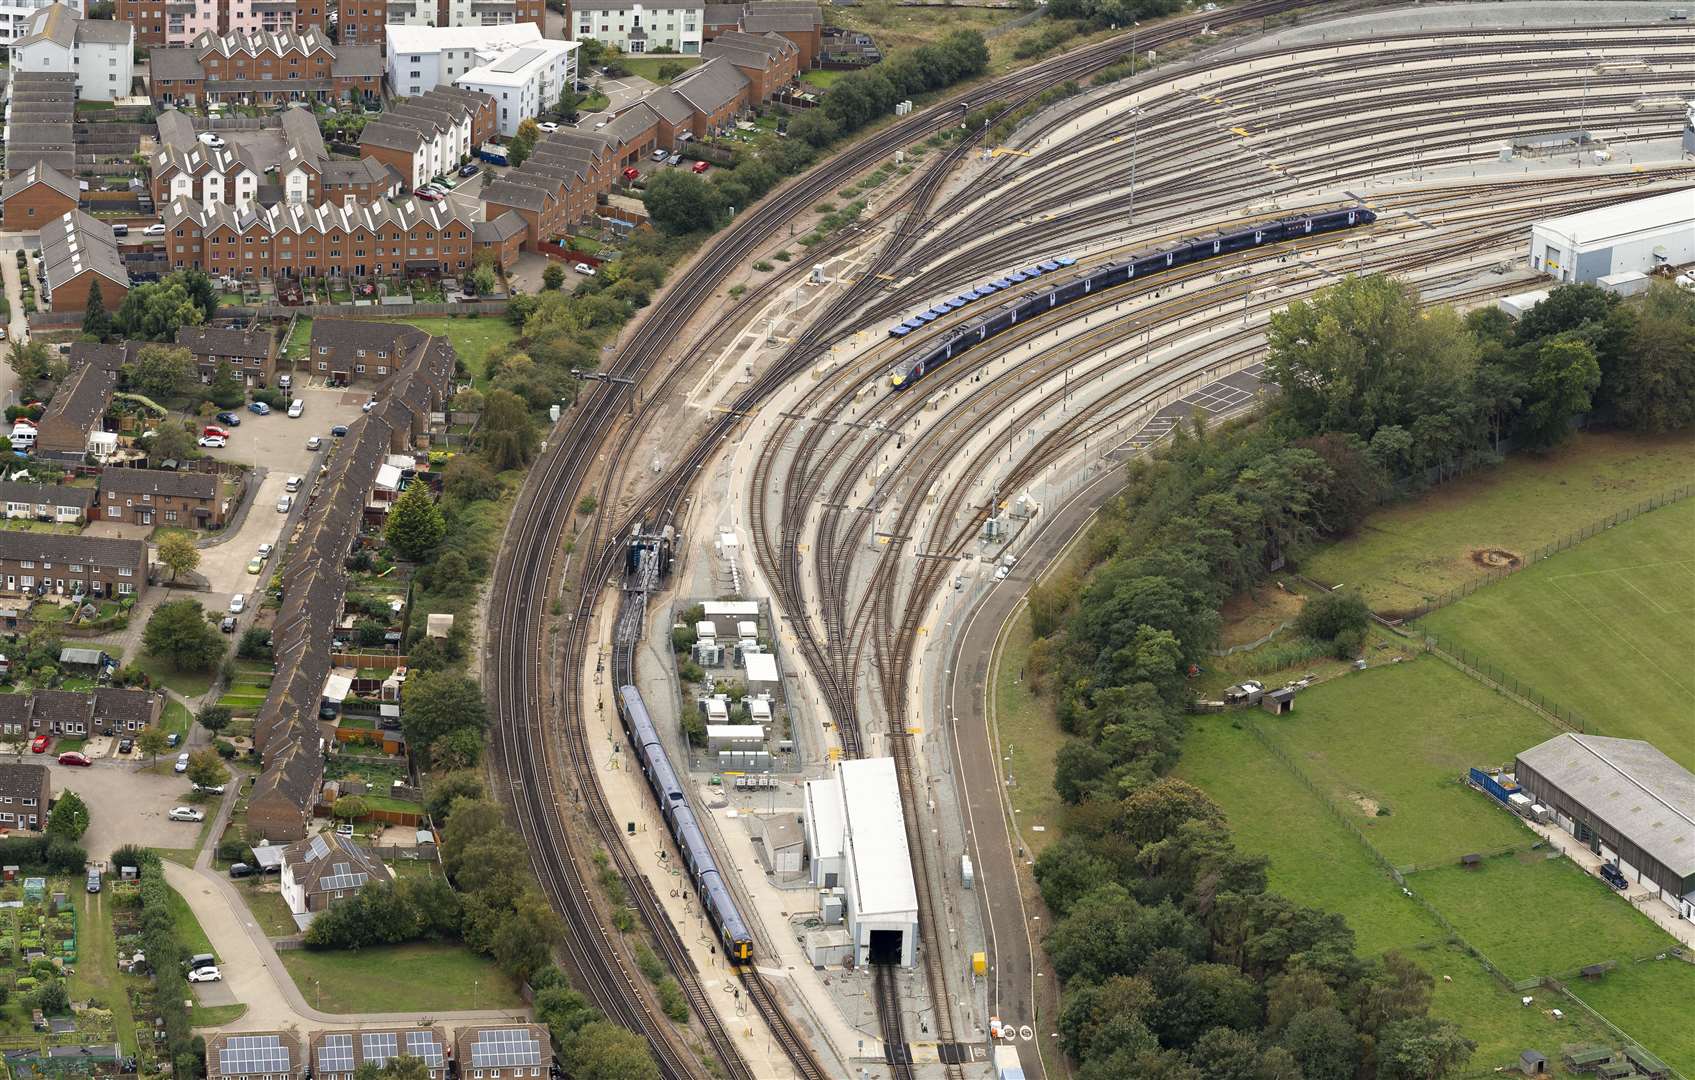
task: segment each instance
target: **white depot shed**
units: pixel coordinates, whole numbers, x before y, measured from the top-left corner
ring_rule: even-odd
[[[809,881],[815,888],[824,889],[839,888],[843,874],[843,850],[845,839],[845,810],[840,782],[835,774],[825,777],[806,781],[804,785],[804,820],[806,852],[809,863]]]
[[[706,730],[709,750],[715,752],[725,750],[757,750],[763,748],[765,735],[762,725],[708,724]]]
[[[844,761],[837,770],[844,812],[843,860],[847,926],[854,939],[855,966],[883,963],[910,966],[914,963],[918,929],[917,898],[895,765],[892,757]]]
[[[1695,261],[1695,196],[1685,190],[1633,200],[1540,222],[1531,227],[1530,268],[1547,274],[1563,283],[1592,283],[1605,276],[1631,271],[1647,272],[1661,266],[1677,266]]]
[[[764,693],[777,694],[779,678],[778,666],[775,655],[768,653],[744,653],[747,687],[752,694]]]

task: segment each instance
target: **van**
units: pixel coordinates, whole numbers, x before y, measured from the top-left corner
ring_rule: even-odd
[[[128,224],[118,223],[111,226],[114,237],[123,237],[128,235],[129,229]]]
[[[217,965],[217,960],[214,954],[197,954],[190,957],[186,963],[188,970],[192,971],[208,967],[213,967]]]

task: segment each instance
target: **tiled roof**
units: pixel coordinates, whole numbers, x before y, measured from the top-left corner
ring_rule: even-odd
[[[46,222],[41,229],[42,261],[46,268],[47,282],[50,290],[90,269],[126,289],[130,279],[120,256],[111,226],[79,210],[71,210],[61,217]]]
[[[0,559],[45,561],[84,564],[102,567],[129,567],[143,573],[147,564],[147,547],[144,541],[103,537],[8,530],[0,530]]]
[[[218,496],[218,484],[216,476],[209,473],[131,468],[104,469],[100,478],[100,490],[105,493],[213,500]]]
[[[93,502],[95,489],[61,484],[36,484],[11,481],[0,481],[0,503],[24,503],[54,507],[61,506],[75,506],[86,512]]]
[[[46,814],[46,797],[50,791],[50,774],[46,765],[24,762],[0,762],[0,796],[4,796],[7,803],[27,798],[37,800],[40,814]],[[22,705],[27,712],[27,698],[20,694],[6,694],[0,696],[10,708],[0,711],[8,714],[14,711],[17,705]],[[24,723],[23,718],[15,719],[10,715],[4,715],[4,721],[11,723]]]
[[[117,382],[117,374],[102,367],[89,365],[73,371],[62,381],[39,421],[38,428],[51,428],[63,423],[86,434],[96,429],[110,401]]]
[[[8,200],[37,184],[43,184],[73,200],[79,199],[80,193],[76,180],[47,165],[38,163],[7,180],[0,192],[0,199]]]
[[[474,241],[478,243],[499,243],[525,232],[527,227],[522,217],[514,211],[508,210],[492,220],[478,223],[474,230]]]
[[[96,721],[110,721],[114,723],[128,723],[147,724],[153,722],[155,706],[162,704],[156,695],[148,691],[134,688],[99,687],[94,692],[94,717]]]
[[[721,59],[711,59],[676,78],[669,87],[697,110],[710,115],[743,95],[749,81],[731,64]]]
[[[265,359],[270,357],[274,349],[275,337],[271,331],[255,332],[234,328],[196,326],[179,328],[175,344],[187,348],[193,354]]]

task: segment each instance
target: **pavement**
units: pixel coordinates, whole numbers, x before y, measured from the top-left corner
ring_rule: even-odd
[[[16,262],[15,249],[0,249],[0,277],[3,277],[5,294],[9,306],[10,316],[6,329],[9,342],[28,341],[28,325],[22,298],[22,278]],[[16,375],[9,364],[0,365],[0,406],[14,403],[17,384]]]
[[[599,125],[611,119],[620,109],[639,99],[659,85],[636,75],[617,79],[595,75],[585,80],[608,97],[610,103],[606,109],[592,113],[580,113],[576,127],[581,130],[592,131]]]
[[[456,209],[471,216],[471,220],[482,221],[483,205],[480,196],[481,186],[489,175],[490,165],[479,161],[480,170],[476,175],[460,181],[455,171],[454,178],[457,186],[449,193],[444,201]]]

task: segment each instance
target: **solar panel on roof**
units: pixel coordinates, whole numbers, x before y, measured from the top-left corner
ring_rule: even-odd
[[[317,1053],[317,1072],[352,1072],[354,1067],[352,1036],[348,1034],[329,1034],[321,1041]]]
[[[290,1072],[289,1050],[275,1034],[254,1036],[231,1036],[219,1051],[219,1071],[225,1074],[256,1074]]]
[[[329,845],[322,835],[316,835],[311,841],[306,856],[309,861],[325,857],[329,854]]]
[[[364,1061],[382,1067],[389,1059],[398,1055],[398,1035],[393,1032],[370,1032],[361,1034],[361,1053]]]
[[[527,1028],[487,1029],[479,1033],[471,1048],[471,1064],[473,1068],[485,1067],[492,1068],[540,1065],[541,1061],[540,1043]]]
[[[428,1068],[441,1068],[444,1063],[444,1049],[432,1031],[410,1031],[406,1033],[406,1055],[421,1059]]]

